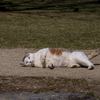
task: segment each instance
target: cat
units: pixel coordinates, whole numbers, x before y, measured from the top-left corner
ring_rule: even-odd
[[[43,68],[47,67],[51,69],[53,69],[55,67],[69,67],[73,68],[76,67],[80,67],[85,66],[89,68],[87,69],[93,69],[94,67],[94,65],[90,62],[90,58],[91,59],[100,54],[100,48],[96,49],[94,52],[89,55],[85,55],[83,52],[70,50],[63,48],[43,48],[45,49],[40,49],[40,50],[34,53],[30,53],[24,52],[25,55],[22,61],[21,63],[20,61],[20,65],[34,67],[45,67]]]

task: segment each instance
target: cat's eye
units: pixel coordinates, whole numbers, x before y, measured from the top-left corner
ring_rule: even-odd
[[[29,61],[26,61],[26,65],[28,62]]]

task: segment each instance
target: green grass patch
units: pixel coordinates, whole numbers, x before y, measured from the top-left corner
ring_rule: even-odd
[[[13,9],[9,12],[0,12],[0,48],[36,48],[55,47],[61,47],[73,49],[94,49],[99,47],[100,45],[100,27],[99,29],[100,23],[100,7],[98,3],[91,0],[89,1],[85,1],[85,0],[78,2],[72,3],[74,2],[69,2],[65,0],[66,1],[58,3],[60,2],[54,3],[57,1],[49,3],[44,0],[41,1],[41,0],[37,3],[38,9],[37,8],[32,8],[32,2],[31,0],[30,1],[26,0],[22,1],[13,1],[9,0],[11,3],[5,3],[6,1],[7,0],[2,0],[2,3],[5,8],[5,4],[11,5],[17,4],[11,8],[10,7],[12,6],[8,6],[8,10]],[[43,6],[40,10],[39,5]],[[33,4],[37,4],[34,0]],[[24,9],[21,8],[25,7],[24,8]],[[30,9],[27,8],[30,7]],[[13,8],[16,7],[18,8]]]

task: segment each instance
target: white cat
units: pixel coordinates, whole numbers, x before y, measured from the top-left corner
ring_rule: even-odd
[[[100,48],[99,48],[89,55],[86,55],[82,52],[69,50],[62,48],[45,48],[43,49],[42,49],[38,51],[35,53],[29,53],[25,52],[25,55],[22,62],[20,64],[25,66],[36,67],[48,67],[52,69],[52,68],[57,67],[71,67],[71,68],[75,67],[79,67],[84,66],[88,67],[88,69],[93,69],[94,67],[94,66],[89,60],[96,56],[100,54]]]

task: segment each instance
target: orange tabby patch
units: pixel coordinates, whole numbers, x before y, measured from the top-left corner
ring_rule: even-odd
[[[73,51],[62,48],[51,48],[49,49],[51,54],[54,55],[61,56],[63,52],[67,51],[65,52],[71,52]]]
[[[87,56],[89,60],[100,54],[100,48],[98,48],[98,49],[94,51],[94,52],[89,55],[85,55]]]

